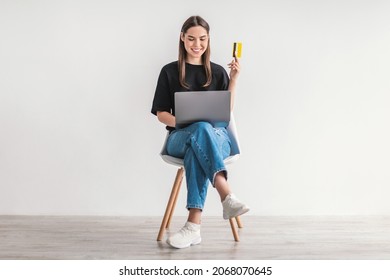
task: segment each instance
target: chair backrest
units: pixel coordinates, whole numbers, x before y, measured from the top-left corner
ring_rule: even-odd
[[[224,164],[229,164],[235,161],[239,158],[240,152],[240,146],[237,131],[235,120],[233,113],[231,113],[231,116],[230,120],[229,125],[227,129],[228,134],[231,141],[231,153],[229,157],[224,160]],[[166,135],[162,149],[160,153],[160,157],[161,156],[163,160],[169,164],[181,167],[184,165],[183,160],[183,159],[178,158],[168,155],[166,146],[167,144],[167,140],[169,136],[169,131]]]

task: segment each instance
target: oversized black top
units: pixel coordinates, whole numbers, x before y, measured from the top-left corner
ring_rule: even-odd
[[[161,71],[158,80],[152,106],[151,113],[157,115],[157,111],[166,111],[175,115],[174,100],[174,93],[182,91],[196,91],[219,90],[228,90],[229,78],[225,69],[219,65],[211,62],[212,80],[210,85],[206,87],[203,87],[207,79],[203,65],[194,65],[186,63],[186,81],[190,88],[188,89],[184,88],[180,85],[179,78],[178,61],[175,61],[164,66]],[[168,130],[172,130],[175,128],[167,127]]]

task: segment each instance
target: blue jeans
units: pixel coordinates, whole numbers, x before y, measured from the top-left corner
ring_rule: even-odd
[[[206,122],[198,122],[184,128],[174,130],[170,135],[167,142],[167,150],[168,154],[175,157],[184,159],[184,164],[187,186],[187,209],[194,208],[203,209],[208,189],[210,182],[214,185],[215,174],[222,171],[227,179],[227,172],[223,160],[230,155],[230,140],[225,128],[215,128],[210,124]]]

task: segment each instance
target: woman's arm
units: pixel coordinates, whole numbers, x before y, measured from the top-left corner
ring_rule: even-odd
[[[240,64],[237,58],[233,58],[235,59],[230,63],[228,65],[230,69],[230,78],[228,90],[231,92],[231,111],[233,111],[234,105],[235,92],[236,86],[240,71]]]
[[[175,118],[171,113],[164,111],[158,111],[157,113],[157,117],[159,121],[166,125],[171,127],[175,127],[176,123]]]

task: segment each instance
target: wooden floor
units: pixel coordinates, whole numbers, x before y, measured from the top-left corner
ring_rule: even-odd
[[[219,217],[204,217],[202,227],[202,244],[179,250],[172,248],[164,242],[156,242],[161,217],[99,217],[59,216],[0,216],[0,259],[6,260],[31,259],[91,260],[156,259],[249,259],[317,260],[321,259],[334,260],[342,259],[359,260],[390,260],[390,216],[341,216],[334,217],[312,216],[279,217],[243,216],[244,228],[239,230],[241,242],[234,242],[228,222]],[[172,231],[178,230],[185,221],[185,217],[174,217],[171,227]]]

